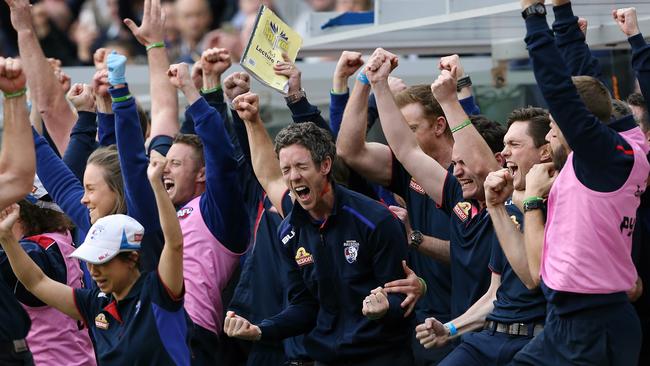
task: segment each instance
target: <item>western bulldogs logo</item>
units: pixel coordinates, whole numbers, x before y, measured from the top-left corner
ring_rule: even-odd
[[[359,244],[357,241],[353,240],[348,240],[343,244],[344,246],[344,254],[346,259],[348,263],[352,264],[353,263],[357,260],[359,248]]]
[[[177,212],[177,216],[179,219],[183,219],[187,217],[193,212],[193,208],[191,207],[184,207]]]

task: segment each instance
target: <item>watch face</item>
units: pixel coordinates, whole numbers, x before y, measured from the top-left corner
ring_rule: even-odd
[[[537,14],[544,14],[546,13],[546,9],[544,4],[540,3],[537,3],[534,8],[534,12]]]

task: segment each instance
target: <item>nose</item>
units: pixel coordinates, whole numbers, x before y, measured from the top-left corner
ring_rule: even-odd
[[[90,202],[87,191],[84,190],[84,193],[80,201],[82,203],[80,204],[86,205]]]
[[[89,272],[92,275],[90,276],[95,276],[99,275],[99,272],[97,266],[91,263],[87,263],[87,265]]]
[[[508,157],[510,154],[510,149],[508,145],[504,145],[504,147],[501,153],[502,156],[504,157]]]
[[[553,135],[553,131],[551,128],[547,133],[545,137],[545,140],[549,142],[550,142]]]
[[[460,164],[456,163],[454,166],[453,170],[453,174],[455,177],[459,177],[462,176],[463,172],[463,170],[460,166]]]
[[[289,173],[289,179],[292,181],[298,180],[302,177],[301,176],[297,169],[291,169]]]

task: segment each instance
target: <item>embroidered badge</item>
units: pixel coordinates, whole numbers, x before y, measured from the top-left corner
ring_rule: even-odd
[[[454,208],[453,210],[455,214],[459,217],[461,221],[465,221],[469,218],[469,214],[472,206],[471,203],[467,202],[459,202]]]
[[[191,207],[184,207],[177,211],[177,218],[182,219],[186,218],[187,217],[193,212],[193,208]]]
[[[347,262],[351,264],[355,262],[357,259],[359,248],[359,244],[357,241],[353,240],[348,240],[343,244],[344,246],[344,254],[347,261]]]
[[[97,315],[95,319],[95,326],[100,329],[105,330],[107,330],[109,326],[109,324],[107,320],[105,315],[102,313],[101,313]]]
[[[410,185],[409,183],[410,188],[420,194],[424,195],[426,194],[423,188],[416,182],[414,178],[411,178]]]
[[[313,263],[313,259],[312,255],[308,252],[306,251],[304,247],[301,247],[297,250],[295,258],[297,264],[301,267]]]

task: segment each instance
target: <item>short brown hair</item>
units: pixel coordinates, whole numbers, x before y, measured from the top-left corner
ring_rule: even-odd
[[[173,144],[179,143],[187,145],[193,148],[196,157],[199,164],[199,168],[204,167],[205,163],[203,151],[203,144],[200,138],[195,134],[186,134],[178,133],[173,140]]]
[[[397,94],[394,98],[399,109],[406,107],[408,105],[416,103],[423,107],[426,118],[432,122],[441,116],[445,116],[441,106],[433,96],[430,85],[424,84],[420,84],[411,86]],[[445,134],[451,137],[452,135],[448,125],[445,130]]]
[[[329,157],[332,161],[332,168],[327,176],[331,177],[333,173],[334,165],[336,158],[336,148],[330,132],[324,129],[319,127],[313,122],[305,122],[301,123],[293,123],[284,128],[276,135],[275,142],[275,151],[278,156],[281,149],[293,145],[300,145],[308,150],[315,164],[319,165]]]
[[[508,129],[514,122],[528,122],[527,131],[528,135],[532,138],[534,145],[538,148],[548,143],[545,138],[550,129],[550,117],[548,111],[542,108],[529,106],[527,107],[519,108],[512,111],[507,118],[507,123]]]
[[[609,92],[602,82],[595,78],[590,76],[573,76],[572,80],[577,90],[580,97],[587,109],[603,123],[607,123],[611,120],[612,112],[612,107],[611,96]]]
[[[613,98],[612,99],[612,117],[617,120],[632,114],[632,111],[626,102]]]

